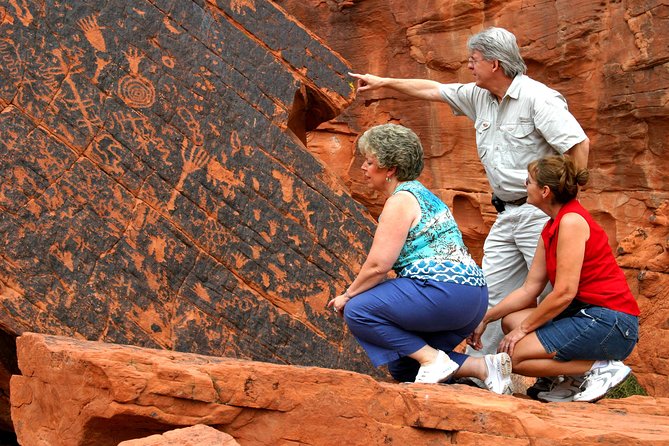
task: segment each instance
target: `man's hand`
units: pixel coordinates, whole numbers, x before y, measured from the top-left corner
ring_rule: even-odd
[[[369,74],[358,74],[349,72],[348,74],[352,77],[357,79],[357,93],[374,90],[380,88],[382,83],[382,79],[381,77]]]

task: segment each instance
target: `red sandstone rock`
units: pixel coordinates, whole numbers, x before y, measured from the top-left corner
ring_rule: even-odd
[[[279,365],[76,340],[69,338],[26,333],[18,339],[18,358],[22,375],[13,376],[11,382],[12,414],[19,442],[26,445],[74,446],[88,444],[103,446],[165,432],[186,425],[205,424],[227,433],[244,446],[277,444],[348,445],[479,445],[483,444],[542,445],[666,445],[669,441],[669,398],[637,397],[620,400],[603,400],[596,404],[579,403],[545,404],[526,399],[496,395],[480,389],[459,385],[394,384],[376,381],[370,377],[349,371]]]
[[[620,242],[625,256],[620,259],[643,312],[640,344],[630,361],[647,390],[656,395],[669,396],[669,353],[666,340],[669,336],[669,281],[665,265],[669,265],[666,227],[650,229],[667,219],[669,130],[666,100],[669,83],[665,68],[669,55],[669,17],[665,1],[607,2],[580,0],[565,2],[531,2],[515,0],[500,2],[418,0],[407,7],[404,1],[369,0],[361,1],[277,0],[277,3],[348,60],[354,71],[399,77],[420,77],[446,82],[471,82],[467,66],[466,40],[470,35],[490,25],[505,27],[516,33],[530,76],[562,92],[591,140],[590,181],[580,199],[608,233],[614,252]],[[426,169],[421,179],[451,206],[471,251],[479,261],[482,255],[482,243],[494,218],[487,182],[476,154],[473,125],[467,118],[453,116],[447,104],[398,100],[397,93],[382,90],[359,96],[344,113],[308,135],[309,149],[328,163],[349,185],[355,198],[364,203],[377,216],[383,198],[368,193],[360,179],[359,160],[353,153],[353,142],[359,133],[375,123],[397,122],[412,127],[421,138],[426,152]]]
[[[173,2],[164,10],[155,2],[129,7],[121,1],[100,12],[96,2],[60,2],[47,9],[39,2],[25,1],[0,8],[0,179],[0,327],[10,335],[32,330],[215,354],[370,370],[355,343],[340,332],[340,322],[321,310],[324,301],[350,279],[363,256],[373,226],[332,171],[345,180],[353,196],[378,214],[380,197],[370,197],[362,186],[352,148],[359,131],[377,122],[400,122],[418,130],[429,156],[423,180],[451,205],[472,251],[480,258],[481,243],[493,218],[487,187],[474,151],[471,124],[439,104],[409,103],[381,95],[358,100],[335,121],[315,126],[339,113],[350,99],[350,87],[343,73],[349,67],[313,36],[317,35],[349,61],[353,70],[464,81],[471,80],[464,66],[466,37],[486,24],[496,23],[516,31],[533,76],[562,91],[591,138],[593,179],[582,198],[611,236],[613,246],[629,234],[648,233],[662,218],[649,225],[647,218],[667,200],[666,163],[666,94],[667,17],[659,0],[638,3],[577,1],[566,5],[552,3],[447,1],[406,4],[380,1],[276,1],[312,30],[311,34],[267,1]],[[630,363],[654,395],[669,395],[666,309],[666,270],[654,267],[666,258],[666,229],[656,242],[628,244],[624,263],[643,310],[642,340]],[[322,158],[328,169],[308,157],[300,142]],[[11,364],[2,364],[0,378],[14,372]],[[294,138],[279,131],[290,128]]]
[[[0,3],[0,332],[10,340],[25,331],[70,335],[88,339],[286,363],[348,368],[373,373],[368,361],[325,303],[350,283],[370,244],[374,224],[367,211],[351,198],[342,182],[304,148],[305,134],[338,114],[353,98],[345,61],[269,0],[150,1],[112,0],[108,2],[57,1],[46,6],[40,0]],[[0,355],[0,389],[7,389],[15,354]],[[0,428],[9,426],[7,397],[0,393]]]
[[[249,1],[105,2],[59,1],[45,8],[43,2],[28,0],[15,7],[0,7],[0,286],[0,329],[13,337],[27,330],[160,348],[279,362],[372,371],[368,361],[341,329],[341,320],[325,309],[326,302],[350,282],[370,245],[373,222],[366,210],[351,198],[344,185],[304,148],[305,133],[338,114],[353,99],[345,61],[268,0]],[[11,371],[11,364],[2,364],[0,380]]]
[[[628,362],[633,364],[642,385],[653,395],[667,395],[669,391],[669,331],[669,258],[669,203],[664,203],[649,219],[648,223],[638,229],[621,241],[618,251],[619,262],[628,274],[628,282],[634,285],[633,291],[637,297],[642,313],[640,318],[642,327],[639,344],[635,354]]]
[[[154,435],[141,439],[123,441],[117,446],[238,446],[239,444],[229,435],[208,426],[202,425],[195,425],[195,426],[173,430],[160,435]]]

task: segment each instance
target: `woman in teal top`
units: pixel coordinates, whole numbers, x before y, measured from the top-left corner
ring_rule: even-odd
[[[344,317],[351,332],[366,351],[375,367],[387,364],[392,376],[397,380],[430,383],[445,382],[453,376],[473,376],[485,382],[489,389],[497,393],[509,392],[511,365],[510,357],[505,353],[475,358],[453,351],[477,326],[487,309],[488,295],[483,273],[468,252],[456,223],[447,205],[416,180],[423,168],[423,150],[416,133],[400,125],[386,124],[370,128],[358,139],[358,148],[366,159],[362,166],[365,177],[372,188],[387,195],[369,254],[356,278],[343,294],[332,299],[327,305]],[[391,269],[396,273],[393,279],[387,277]]]
[[[486,286],[482,271],[472,258],[463,242],[462,235],[448,207],[437,197],[417,180],[399,183],[395,189],[394,194],[404,191],[410,192],[418,202],[421,212],[421,217],[417,224],[409,229],[407,238],[393,269],[399,277],[407,277],[417,279],[433,280],[477,286]]]

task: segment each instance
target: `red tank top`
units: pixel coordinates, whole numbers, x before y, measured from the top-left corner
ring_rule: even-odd
[[[583,262],[576,299],[589,304],[603,307],[633,315],[638,316],[640,311],[636,301],[630,290],[623,272],[616,261],[608,243],[608,237],[603,229],[597,224],[589,213],[575,198],[564,205],[554,220],[549,220],[542,232],[542,237],[546,251],[546,264],[548,276],[551,284],[555,284],[557,261],[557,248],[559,225],[563,216],[568,213],[577,213],[585,219],[590,229],[590,237],[586,242]]]

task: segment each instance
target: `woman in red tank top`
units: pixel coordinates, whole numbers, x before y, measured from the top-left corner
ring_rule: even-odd
[[[587,182],[588,174],[586,170],[577,171],[571,159],[563,156],[551,156],[530,163],[526,183],[529,203],[544,211],[551,218],[542,232],[526,282],[489,311],[468,341],[474,348],[480,347],[480,336],[488,323],[500,319],[506,335],[498,347],[498,352],[507,352],[512,358],[514,372],[526,376],[543,377],[548,376],[557,377],[550,391],[539,393],[538,398],[545,401],[597,401],[629,376],[632,370],[621,362],[630,354],[638,339],[638,306],[608,244],[608,236],[576,199],[578,188]],[[537,305],[537,299],[549,281],[553,290]]]

